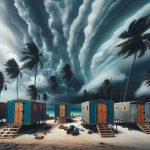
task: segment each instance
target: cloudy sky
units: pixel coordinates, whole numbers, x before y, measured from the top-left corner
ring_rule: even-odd
[[[115,48],[121,41],[119,35],[125,30],[126,30],[131,22],[149,14],[150,14],[150,0],[37,0],[0,0],[0,70],[5,74],[5,79],[10,81],[7,91],[2,91],[1,100],[6,101],[16,97],[16,81],[8,78],[6,74],[4,65],[8,59],[15,58],[21,67],[22,63],[19,62],[22,55],[22,51],[25,43],[34,41],[35,43],[43,54],[44,58],[43,59],[44,65],[43,69],[39,70],[38,75],[37,85],[40,90],[48,93],[49,97],[48,103],[51,103],[55,101],[65,101],[67,88],[65,83],[62,79],[61,69],[67,62],[71,65],[74,75],[71,81],[71,95],[70,102],[73,101],[78,102],[85,88],[89,92],[94,93],[98,93],[102,83],[106,79],[112,79],[113,84],[121,84],[123,87],[127,78],[127,74],[131,63],[133,60],[133,56],[123,60],[123,56],[118,56],[119,48]],[[150,68],[150,51],[147,51],[143,57],[137,60],[133,71],[132,80],[136,85],[134,92],[135,96],[147,95],[150,94],[150,88],[146,88],[144,85],[143,80],[145,72]],[[33,71],[23,70],[23,79],[19,79],[19,97],[23,98],[27,98],[26,91],[28,85],[33,84],[34,78]],[[47,78],[52,75],[56,75],[59,79],[59,86],[57,93],[56,100],[54,100],[54,94],[48,89]]]

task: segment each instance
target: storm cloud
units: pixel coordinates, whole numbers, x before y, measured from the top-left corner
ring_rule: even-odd
[[[49,96],[48,103],[60,102],[61,101],[66,101],[67,97],[67,83],[63,80],[61,71],[63,66],[67,63],[71,65],[73,73],[73,77],[70,82],[70,98],[69,102],[81,102],[84,89],[87,89],[88,92],[95,95],[99,93],[99,90],[102,84],[105,79],[111,79],[114,85],[120,84],[124,85],[126,81],[130,65],[133,60],[132,56],[125,59],[121,56],[116,55],[120,49],[115,47],[123,41],[118,38],[121,33],[128,28],[129,24],[133,21],[150,14],[150,4],[149,0],[107,0],[39,0],[41,1],[33,0],[1,0],[0,5],[0,70],[4,73],[6,80],[9,80],[11,84],[8,84],[8,90],[2,92],[1,100],[6,101],[15,98],[16,85],[16,81],[8,78],[6,74],[4,65],[8,59],[15,58],[21,67],[22,63],[19,61],[22,55],[22,52],[25,42],[35,42],[44,57],[43,58],[44,66],[38,73],[37,85],[41,92],[47,92]],[[145,72],[150,69],[149,57],[150,59],[150,52],[148,49],[146,53],[142,58],[136,60],[136,62],[133,70],[132,79],[136,86],[133,94],[135,97],[143,95],[150,95],[148,91],[149,89],[145,87],[143,81]],[[23,70],[23,79],[20,79],[19,97],[26,98],[26,90],[28,86],[33,83],[34,77],[34,72],[27,70]],[[48,78],[53,75],[57,75],[59,81],[59,85],[55,99],[54,93],[48,88]]]

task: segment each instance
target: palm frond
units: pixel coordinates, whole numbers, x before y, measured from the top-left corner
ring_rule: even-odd
[[[145,75],[144,82],[145,80],[145,86],[148,86],[146,87],[150,86],[150,70],[148,70]]]
[[[7,91],[7,85],[5,83],[3,87],[5,91],[6,89]]]
[[[5,83],[6,81],[5,82],[3,74],[4,73],[0,72],[0,94],[3,89],[6,90],[7,90],[7,87]]]
[[[36,69],[38,66],[39,64],[41,67],[42,68],[43,67],[42,58],[43,57],[38,48],[35,44],[36,43],[30,42],[32,43],[26,43],[25,47],[23,53],[22,51],[23,56],[20,61],[23,62],[25,62],[23,66],[23,68],[26,68],[32,70],[36,70]]]
[[[142,38],[144,40],[148,40],[146,41],[150,42],[150,33],[147,33],[143,35]]]
[[[48,99],[48,97],[46,93],[44,93],[43,96],[43,100],[46,102]]]
[[[4,77],[2,72],[0,72],[0,85],[2,85],[3,87],[4,81]]]
[[[63,74],[63,79],[67,81],[69,81],[73,76],[73,74],[71,68],[69,64],[66,64],[63,68],[63,69],[61,73]]]
[[[143,42],[141,38],[132,38],[130,39],[129,39],[122,43],[117,46],[117,47],[121,47],[121,49],[119,53],[117,54],[120,55],[125,55],[124,59],[125,58],[126,58],[132,55],[134,55],[138,53],[139,53],[138,57],[142,57],[145,53],[147,49],[147,47],[144,41]]]
[[[27,93],[27,97],[28,95],[30,99],[36,101],[39,96],[38,90],[37,89],[34,85],[30,85],[29,87],[28,85]]]
[[[128,30],[123,32],[119,37],[123,39],[135,37],[139,36],[145,32],[150,26],[150,21],[149,19],[150,15],[148,15],[146,16],[139,19],[140,20],[135,20],[132,22],[131,23],[129,26]]]
[[[6,66],[5,70],[6,70],[8,76],[13,79],[18,77],[20,73],[20,71],[19,66],[15,60],[16,59],[11,58],[13,59],[9,59],[6,63],[5,66]]]
[[[51,90],[55,92],[57,90],[58,86],[58,80],[56,76],[52,76],[49,78],[49,82],[48,83]]]

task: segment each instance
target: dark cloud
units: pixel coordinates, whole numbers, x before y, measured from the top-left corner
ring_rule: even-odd
[[[34,41],[35,43],[43,54],[44,58],[43,57],[44,67],[38,73],[38,81],[37,85],[41,92],[47,92],[49,96],[49,103],[63,101],[67,101],[67,84],[63,79],[61,71],[63,66],[67,63],[71,65],[73,72],[73,77],[70,82],[70,102],[76,103],[83,101],[83,90],[86,89],[94,98],[99,94],[102,84],[105,79],[112,79],[114,86],[124,87],[130,65],[133,59],[132,57],[125,59],[123,59],[117,55],[118,48],[116,48],[116,44],[121,40],[118,37],[120,33],[126,29],[133,20],[148,14],[150,9],[150,5],[149,0],[108,0],[110,1],[102,0],[22,0],[1,0],[0,11],[0,19],[1,23],[0,26],[0,64],[1,70],[5,75],[4,67],[4,63],[10,58],[14,57],[18,62],[21,67],[22,63],[19,62],[21,56],[21,52],[26,42]],[[134,82],[135,87],[131,95],[140,95],[148,91],[143,87],[144,72],[150,68],[149,63],[149,52],[147,52],[142,59],[137,59],[133,72],[132,78],[132,82]],[[23,70],[23,78],[20,83],[20,96],[26,97],[25,91],[29,84],[33,83],[34,77],[33,71]],[[56,99],[54,99],[54,93],[49,90],[48,85],[48,78],[52,75],[56,75],[59,80],[59,87],[56,93]],[[7,93],[7,99],[12,99],[15,95],[15,81],[11,81],[12,84],[8,87],[8,91],[3,93],[3,99]]]

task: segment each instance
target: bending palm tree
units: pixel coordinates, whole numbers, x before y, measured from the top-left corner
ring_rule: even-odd
[[[147,17],[143,17],[136,21],[135,19],[130,25],[128,30],[123,32],[119,37],[126,40],[126,41],[118,45],[118,47],[121,47],[121,51],[117,54],[122,55],[126,55],[125,58],[130,57],[128,56],[134,55],[133,61],[130,67],[128,77],[126,86],[124,96],[124,101],[125,101],[128,88],[131,76],[133,66],[134,66],[137,57],[137,53],[139,58],[143,56],[148,48],[150,48],[150,33],[148,33],[144,34],[144,33],[150,26],[150,21],[148,20],[149,16],[145,16]]]
[[[101,91],[103,97],[108,99],[110,95],[111,98],[110,93],[111,95],[111,87],[112,87],[111,83],[109,79],[105,79],[107,80],[104,80]]]
[[[0,72],[0,96],[3,89],[6,90],[7,90],[7,87],[5,83],[6,81],[5,82],[3,74],[4,73]]]
[[[43,101],[45,101],[45,103],[48,99],[48,97],[46,93],[44,93],[43,96]]]
[[[146,74],[145,82],[146,82],[145,84],[148,88],[150,85],[150,70],[148,70]]]
[[[70,84],[69,86],[70,80],[72,78],[73,74],[71,68],[69,64],[66,64],[63,68],[62,72],[63,74],[63,79],[67,81],[68,83],[68,102],[69,100],[69,88]]]
[[[28,85],[27,93],[27,97],[28,95],[30,99],[36,101],[38,97],[39,99],[40,97],[39,92],[37,88],[36,89],[35,85],[30,85],[29,87]]]
[[[39,51],[39,50],[35,44],[33,43],[27,43],[25,49],[24,47],[25,51],[21,52],[23,53],[23,56],[20,61],[22,62],[25,61],[25,65],[24,63],[23,68],[28,68],[26,69],[34,70],[35,72],[35,78],[34,85],[36,85],[36,79],[38,70],[38,66],[40,65],[42,69],[43,64],[42,63],[42,55]]]
[[[86,89],[83,91],[83,96],[85,101],[89,100],[88,99],[88,93]]]
[[[6,63],[5,65],[6,67],[5,71],[6,70],[8,76],[12,79],[18,78],[17,79],[16,89],[17,91],[17,100],[18,98],[18,80],[19,74],[22,79],[22,75],[21,70],[19,67],[19,66],[15,60],[16,59],[11,58],[13,59],[9,59]]]
[[[56,76],[51,76],[49,79],[49,83],[48,81],[50,89],[55,93],[55,100],[56,98],[56,93],[58,86],[58,80]]]

